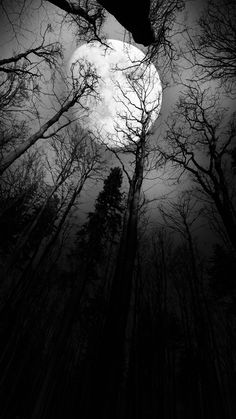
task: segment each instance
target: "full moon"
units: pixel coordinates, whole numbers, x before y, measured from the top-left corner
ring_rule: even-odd
[[[85,99],[89,111],[84,121],[85,126],[90,130],[99,133],[97,140],[111,147],[124,146],[130,142],[139,140],[138,134],[144,119],[144,113],[149,116],[149,129],[157,118],[160,111],[162,98],[162,91],[160,79],[154,64],[145,62],[145,56],[143,52],[130,44],[121,41],[109,39],[107,43],[109,47],[103,46],[97,41],[80,46],[73,54],[69,63],[70,72],[73,68],[73,77],[76,78],[79,73],[79,66],[83,62],[90,64],[95,70],[99,78],[97,90],[98,92],[98,99],[90,98]]]

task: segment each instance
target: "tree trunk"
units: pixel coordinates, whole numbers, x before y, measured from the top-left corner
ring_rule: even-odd
[[[217,195],[215,198],[215,203],[219,213],[221,217],[227,233],[231,243],[235,250],[236,250],[236,223],[231,209],[228,204],[229,204],[229,202],[225,200],[224,200],[223,204]]]
[[[121,386],[124,390],[125,341],[132,291],[132,282],[137,246],[137,235],[138,211],[140,195],[143,178],[143,173],[145,149],[145,139],[141,139],[136,151],[135,170],[130,183],[127,206],[125,214],[122,236],[112,285],[111,294],[107,318],[102,336],[94,373],[92,389],[92,394],[89,400],[93,400],[93,406],[89,406],[88,413],[88,417],[96,413],[97,419],[119,418],[123,414],[118,410],[121,394]]]

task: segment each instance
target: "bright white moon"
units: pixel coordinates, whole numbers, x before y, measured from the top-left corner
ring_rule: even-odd
[[[157,70],[153,64],[147,64],[143,61],[145,56],[143,52],[137,48],[129,44],[116,40],[108,40],[108,45],[112,48],[106,48],[96,41],[92,43],[80,46],[74,53],[69,63],[70,69],[73,64],[73,73],[76,78],[76,67],[84,60],[93,65],[99,77],[98,91],[100,99],[99,101],[92,100],[85,102],[89,109],[89,114],[86,119],[86,124],[89,129],[100,133],[100,141],[112,147],[125,145],[130,142],[130,138],[137,140],[136,132],[141,129],[141,121],[144,116],[144,111],[149,113],[149,127],[154,123],[160,111],[162,96],[162,91],[160,79]]]

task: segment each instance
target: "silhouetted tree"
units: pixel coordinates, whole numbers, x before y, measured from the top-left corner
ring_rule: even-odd
[[[69,177],[65,177],[64,182],[68,181],[66,199],[62,202],[55,197],[60,197],[60,189],[57,189],[57,194],[50,194],[45,196],[46,206],[44,205],[36,224],[32,219],[33,229],[28,231],[26,245],[31,245],[30,236],[35,240],[39,234],[48,236],[44,242],[40,242],[32,256],[30,263],[23,268],[19,277],[14,279],[1,308],[1,335],[2,339],[0,364],[1,368],[1,384],[7,391],[2,392],[4,400],[3,414],[6,417],[21,408],[21,386],[29,391],[28,382],[24,382],[23,370],[27,362],[36,362],[36,365],[41,366],[42,370],[36,368],[34,379],[29,371],[27,378],[33,382],[37,383],[38,390],[35,394],[33,389],[34,408],[30,403],[30,408],[34,415],[39,414],[48,400],[48,388],[61,358],[61,349],[65,344],[75,321],[80,298],[80,288],[73,288],[73,292],[70,296],[70,283],[65,290],[68,295],[65,306],[56,303],[59,316],[66,309],[65,316],[58,335],[58,322],[53,316],[48,319],[53,337],[47,336],[48,328],[45,323],[44,309],[51,311],[51,299],[57,286],[47,274],[47,261],[57,243],[68,216],[77,202],[78,198],[88,179],[97,178],[98,174],[101,169],[100,155],[96,143],[87,135],[77,139],[77,148],[75,138],[71,139],[75,147],[69,147],[69,140],[65,139],[64,159],[66,156],[69,162],[67,166]],[[10,409],[9,405],[12,395],[15,395],[16,404],[15,408]],[[43,327],[39,327],[37,333],[32,333],[38,320],[42,321]],[[44,352],[44,345],[49,345],[50,350]],[[51,229],[49,235],[46,228],[49,223]],[[39,346],[35,350],[35,339]],[[61,161],[64,169],[66,161]],[[53,218],[48,220],[49,212]],[[65,171],[58,173],[65,175]],[[57,206],[53,206],[55,199]],[[16,374],[14,379],[13,369]],[[12,390],[8,391],[11,384]],[[47,368],[50,361],[50,369]],[[61,154],[57,154],[58,159]]]
[[[225,109],[220,106],[218,95],[211,95],[209,90],[196,84],[186,86],[185,90],[180,96],[174,112],[169,120],[164,142],[159,148],[165,160],[171,163],[178,173],[175,173],[176,178],[184,173],[188,173],[199,196],[206,198],[214,204],[221,218],[228,236],[233,246],[236,247],[235,192],[233,185],[233,179],[232,166],[230,163],[229,155],[232,151],[235,138],[235,115],[228,116]]]
[[[102,43],[106,42],[102,33],[102,26],[105,20],[105,15],[104,11],[99,2],[93,1],[78,1],[71,2],[67,0],[47,0],[51,3],[60,9],[66,12],[66,17],[77,29],[79,39],[88,41],[94,40],[94,39]]]
[[[116,168],[112,168],[109,175],[105,180],[103,189],[99,194],[97,199],[96,199],[94,212],[90,212],[88,216],[88,221],[86,222],[78,233],[78,258],[81,258],[82,266],[84,265],[86,280],[95,277],[99,274],[98,269],[102,262],[106,265],[104,257],[109,258],[108,251],[117,239],[116,237],[120,230],[122,222],[123,200],[123,196],[120,190],[122,182],[122,170],[118,167]]]
[[[188,372],[184,370],[188,364],[197,365],[197,369],[193,369],[190,381],[190,394],[193,390],[193,386],[197,387],[191,395],[192,403],[199,407],[199,413],[206,417],[211,414],[220,417],[232,417],[232,403],[229,396],[232,389],[230,382],[230,375],[227,367],[222,367],[221,362],[222,351],[220,339],[223,339],[225,346],[225,335],[218,332],[217,326],[211,306],[212,302],[209,296],[209,291],[207,285],[207,275],[206,271],[203,267],[201,258],[199,258],[199,253],[200,249],[196,246],[196,240],[193,233],[193,225],[200,222],[199,216],[201,213],[198,202],[186,193],[179,197],[177,203],[171,203],[169,208],[163,205],[161,212],[166,222],[166,228],[171,228],[178,232],[182,238],[182,244],[177,250],[175,258],[176,258],[171,275],[178,296],[184,330],[185,342],[185,355],[183,359],[183,376]],[[213,394],[218,394],[217,406]],[[209,383],[207,388],[210,389],[208,393],[205,387],[205,382]]]
[[[200,72],[197,79],[210,80],[216,80],[225,88],[227,93],[234,96],[236,92],[236,64],[235,41],[235,32],[236,6],[234,0],[209,0],[204,5],[204,9],[199,20],[199,26],[194,33],[190,32],[190,39],[189,46],[191,54],[190,60]]]
[[[1,245],[4,250],[5,258],[11,254],[15,249],[15,245],[25,230],[35,217],[40,208],[42,202],[41,199],[46,187],[44,180],[45,173],[42,166],[41,157],[37,152],[26,154],[19,165],[13,169],[7,171],[2,178],[0,185],[1,207],[0,219],[2,235]]]
[[[211,260],[211,264],[209,268],[210,280],[210,285],[212,289],[218,297],[222,298],[226,296],[232,296],[234,292],[235,288],[235,283],[233,273],[235,270],[235,266],[236,262],[234,254],[227,251],[223,247],[218,244],[214,248],[214,253]]]
[[[8,167],[31,147],[40,139],[46,139],[50,138],[57,133],[71,122],[70,119],[58,126],[57,123],[64,114],[69,111],[72,107],[78,103],[81,103],[82,98],[88,95],[94,95],[96,88],[98,79],[94,70],[89,63],[84,62],[79,64],[79,68],[76,67],[76,75],[73,74],[73,67],[71,73],[72,79],[71,83],[72,85],[67,97],[59,100],[59,109],[57,109],[52,117],[48,119],[45,123],[41,125],[38,131],[31,135],[14,149],[3,156],[0,166],[0,173],[2,174]],[[54,127],[54,131],[48,133],[48,130],[52,127]],[[54,98],[57,98],[56,94]]]
[[[178,24],[178,15],[184,10],[185,2],[181,0],[151,0],[150,12],[149,16],[155,40],[148,48],[148,52],[147,56],[153,62],[161,63],[160,68],[164,66],[169,69],[173,62],[177,50],[176,45],[178,43],[179,35],[183,30]]]

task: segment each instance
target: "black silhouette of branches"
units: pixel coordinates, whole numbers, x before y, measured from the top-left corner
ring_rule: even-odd
[[[192,57],[190,61],[197,67],[200,72],[200,78],[207,80],[217,80],[225,88],[226,92],[235,95],[236,91],[236,27],[235,23],[236,19],[236,3],[232,0],[222,1],[209,0],[207,6],[203,11],[202,15],[199,21],[199,30],[195,33],[189,33],[189,47]]]

